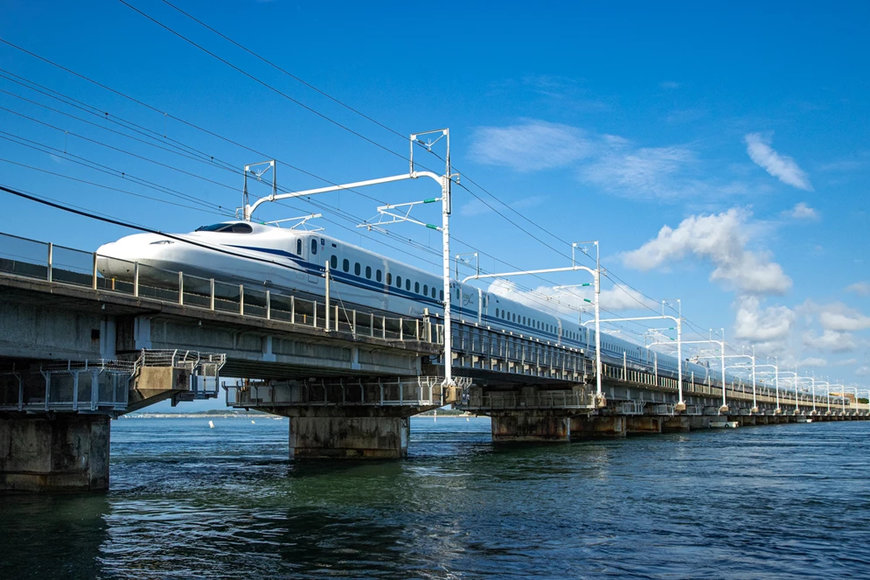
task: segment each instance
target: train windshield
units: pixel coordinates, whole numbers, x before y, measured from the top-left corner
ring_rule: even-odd
[[[199,232],[204,231],[210,232],[233,233],[252,233],[253,229],[249,224],[243,223],[217,223],[219,224],[208,225],[199,227],[195,231]]]

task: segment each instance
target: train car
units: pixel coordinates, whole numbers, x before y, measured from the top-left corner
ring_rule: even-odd
[[[98,250],[98,269],[104,277],[131,280],[138,263],[140,280],[158,282],[177,282],[179,271],[198,278],[205,285],[210,278],[268,289],[277,295],[295,295],[311,299],[323,298],[328,265],[331,297],[352,308],[365,309],[397,315],[422,316],[425,311],[435,314],[443,312],[444,296],[442,279],[430,273],[318,232],[287,229],[244,221],[230,221],[201,227],[187,234],[135,234],[101,246]],[[594,352],[595,333],[577,322],[478,288],[452,281],[450,287],[451,313],[457,319]],[[647,349],[618,337],[601,333],[601,359],[611,364],[626,364],[637,370],[651,371],[655,365],[662,372],[677,375],[677,358],[661,353],[653,354]],[[695,365],[696,376],[711,374],[708,368]],[[196,283],[185,280],[185,287],[197,292]]]

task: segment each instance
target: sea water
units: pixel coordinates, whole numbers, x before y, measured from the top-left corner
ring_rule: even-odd
[[[810,578],[870,577],[870,422],[790,424],[558,444],[494,446],[486,418],[413,417],[408,458],[399,461],[294,462],[287,457],[288,420],[260,416],[240,418],[122,418],[112,422],[110,491],[96,494],[0,496],[0,578],[294,578],[299,577],[442,578],[525,577]]]

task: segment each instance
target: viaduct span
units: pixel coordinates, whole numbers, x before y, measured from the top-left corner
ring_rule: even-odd
[[[229,407],[261,410],[290,418],[290,453],[299,458],[400,457],[407,453],[410,416],[451,403],[474,414],[491,416],[493,441],[565,441],[574,438],[683,430],[729,424],[761,424],[808,420],[838,420],[867,417],[868,406],[777,390],[765,385],[752,390],[742,383],[725,385],[724,407],[722,386],[706,377],[684,377],[682,410],[675,376],[604,363],[602,370],[603,397],[596,396],[594,356],[580,350],[474,324],[453,322],[453,365],[457,387],[444,387],[443,320],[433,315],[405,319],[387,313],[345,309],[336,304],[275,295],[261,287],[253,288],[171,272],[160,285],[107,279],[98,274],[96,254],[2,234],[0,238],[0,490],[107,489],[110,419],[162,400],[182,401],[220,396],[220,375],[238,379],[224,393]]]

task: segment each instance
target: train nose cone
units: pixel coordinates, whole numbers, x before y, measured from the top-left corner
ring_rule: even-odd
[[[134,272],[134,263],[145,261],[153,257],[158,248],[164,247],[164,243],[168,242],[167,238],[154,234],[135,234],[101,245],[97,250],[98,269],[106,277],[128,277]]]

